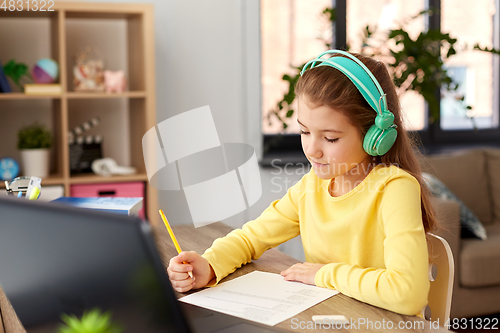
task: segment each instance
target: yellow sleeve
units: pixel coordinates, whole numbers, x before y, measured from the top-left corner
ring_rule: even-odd
[[[303,188],[302,183],[307,175],[305,175],[297,184],[288,189],[287,193],[279,200],[272,202],[268,208],[256,219],[245,223],[241,229],[236,229],[232,231],[224,237],[215,240],[210,248],[206,250],[202,256],[208,260],[216,275],[216,279],[211,281],[207,286],[214,286],[223,278],[245,264],[249,263],[253,259],[258,259],[265,251],[299,235],[300,234],[298,208],[298,204]]]
[[[330,263],[321,268],[315,276],[315,282],[317,286],[335,289],[349,296],[364,302],[399,313],[407,315],[417,315],[427,303],[427,297],[430,284],[428,278],[428,256],[426,239],[422,221],[420,191],[420,186],[416,178],[404,177],[390,180],[386,185],[381,196],[379,216],[374,218],[381,218],[385,235],[384,246],[384,254],[385,269],[378,269],[343,263]]]

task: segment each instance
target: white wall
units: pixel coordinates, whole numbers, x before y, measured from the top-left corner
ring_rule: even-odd
[[[98,2],[109,2],[152,3],[155,9],[156,86],[157,100],[157,121],[159,122],[175,115],[205,105],[210,105],[221,142],[241,142],[253,145],[260,159],[262,152],[261,118],[260,65],[260,9],[258,0],[158,0],[146,1],[104,0]],[[263,194],[259,201],[249,209],[223,221],[234,227],[241,227],[246,221],[256,218],[272,201],[280,198],[286,193],[286,189],[301,178],[305,172],[303,168],[293,169],[289,167],[286,171],[281,168],[261,168]],[[159,191],[160,207],[180,207],[185,204],[185,199],[174,194]],[[300,240],[296,239],[281,246],[280,249],[299,259],[304,259]],[[176,215],[172,209],[166,209],[170,212],[169,219],[174,224],[191,223],[190,216]]]

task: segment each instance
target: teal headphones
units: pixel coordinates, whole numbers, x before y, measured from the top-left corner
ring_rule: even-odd
[[[377,113],[375,124],[370,127],[365,136],[363,142],[363,148],[370,156],[381,156],[387,153],[393,145],[397,136],[397,127],[394,123],[394,115],[388,110],[386,96],[377,80],[367,67],[358,59],[347,52],[338,50],[330,50],[320,54],[318,57],[306,63],[300,73],[302,76],[308,67],[312,68],[327,65],[335,68],[347,76],[357,88],[368,103]],[[326,54],[341,54],[347,57],[340,56],[323,59],[320,58]]]

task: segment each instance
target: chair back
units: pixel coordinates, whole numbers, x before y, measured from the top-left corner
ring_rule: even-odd
[[[438,321],[440,326],[444,326],[448,320],[450,316],[454,277],[454,261],[452,252],[450,247],[446,240],[439,236],[430,233],[427,234],[429,257],[429,272],[430,288],[428,296],[428,305],[422,311],[424,318],[433,322]]]

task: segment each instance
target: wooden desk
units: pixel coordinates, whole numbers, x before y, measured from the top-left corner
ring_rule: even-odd
[[[312,333],[315,329],[307,329],[307,322],[312,320],[312,316],[318,314],[343,314],[355,324],[350,331],[356,332],[401,330],[397,325],[409,325],[403,331],[416,332],[428,332],[432,331],[443,332],[450,332],[443,327],[434,329],[430,327],[431,323],[414,316],[406,316],[363,303],[340,293],[275,326],[288,331]],[[226,235],[232,228],[221,223],[215,223],[210,225],[198,228],[190,226],[174,226],[173,230],[183,250],[194,250],[201,254],[209,247],[216,238]],[[275,249],[270,249],[261,258],[238,269],[220,282],[224,282],[256,270],[274,273],[279,273],[299,261]],[[176,255],[177,253],[165,227],[156,227],[154,232],[156,243],[165,266],[167,266],[171,257]],[[198,291],[191,291],[183,294],[175,292],[180,297]],[[333,328],[324,328],[319,331],[331,331]],[[301,321],[304,329],[299,328]],[[360,319],[366,323],[361,325]],[[336,329],[335,331],[346,331]],[[389,329],[391,324],[393,328]]]
[[[321,303],[314,306],[292,318],[280,323],[275,326],[287,331],[300,332],[313,332],[315,329],[307,329],[307,323],[311,321],[312,315],[319,314],[341,314],[352,320],[357,325],[350,330],[359,332],[374,331],[380,332],[389,330],[389,325],[393,324],[393,329],[398,329],[399,322],[412,328],[404,331],[423,332],[437,331],[442,332],[447,332],[445,328],[434,329],[430,328],[430,323],[414,316],[405,316],[360,302],[342,294],[338,294]],[[201,254],[212,244],[213,240],[226,234],[233,229],[221,223],[216,223],[198,228],[190,226],[173,226],[174,231],[182,248],[186,250],[194,250]],[[225,278],[221,283],[255,270],[277,273],[298,262],[294,259],[275,249],[268,251],[258,260],[244,266]],[[27,333],[20,322],[2,290],[0,288],[0,322],[0,333]],[[154,238],[161,257],[166,267],[171,257],[177,254],[174,246],[164,226],[153,227]],[[191,291],[184,294],[176,293],[177,298],[196,291]],[[324,328],[320,331],[328,331],[333,330]],[[360,320],[364,320],[365,324],[361,325]],[[304,329],[299,328],[301,323]],[[346,331],[341,329],[335,331]]]

